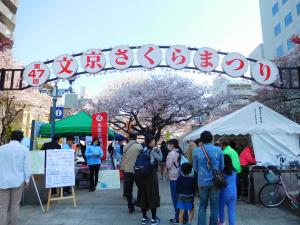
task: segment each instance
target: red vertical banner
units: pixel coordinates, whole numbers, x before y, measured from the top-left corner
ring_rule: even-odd
[[[98,138],[101,140],[103,152],[104,152],[103,160],[106,160],[107,151],[108,137],[108,113],[106,112],[99,112],[92,115],[92,124],[91,129],[92,137],[94,138]]]

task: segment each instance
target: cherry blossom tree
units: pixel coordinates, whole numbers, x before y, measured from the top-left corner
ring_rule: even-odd
[[[13,92],[3,91],[0,94],[0,126],[1,130],[0,135],[0,144],[2,144],[6,142],[8,137],[9,130],[12,123],[22,110],[24,108],[24,104],[21,102],[17,102],[16,99],[15,95]],[[8,69],[11,68],[19,68],[19,67],[14,60],[12,54],[11,45],[5,45],[6,41],[1,41],[0,44],[0,68]]]
[[[0,144],[4,144],[8,139],[8,135],[11,128],[11,125],[16,118],[22,111],[25,106],[23,103],[17,101],[15,95],[12,94],[7,91],[1,93],[0,102],[1,107],[0,110],[1,134],[0,132]]]
[[[138,79],[134,76],[132,79],[115,82],[104,90],[98,97],[92,111],[109,111],[110,122],[114,127],[127,133],[133,130],[138,132],[141,136],[149,133],[155,136],[157,142],[161,136],[163,131],[166,127],[180,124],[204,113],[221,104],[209,97],[211,90],[210,86],[206,84],[197,84],[192,80],[176,75],[165,74],[167,75],[152,75],[145,78]]]
[[[300,106],[300,92],[299,90],[295,90],[277,89],[269,87],[258,89],[255,96],[253,96],[252,100],[258,101],[262,103],[288,118],[295,121],[297,120],[297,113],[299,112]]]
[[[288,67],[295,68],[291,74],[288,74],[286,70],[282,70],[282,78],[284,83],[292,83],[294,87],[299,87],[299,88],[295,88],[285,87],[281,89],[277,88],[267,87],[257,89],[256,95],[252,99],[260,102],[264,104],[283,115],[286,117],[295,121],[297,120],[297,114],[299,114],[300,104],[300,44],[295,43],[296,45],[287,55],[274,59],[274,61],[278,67]]]
[[[40,94],[37,90],[31,89],[20,91],[0,91],[0,144],[3,144],[7,142],[9,137],[10,131],[14,128],[13,125],[16,120],[22,113],[25,107],[36,107],[36,112],[38,112],[40,107],[49,107],[51,103],[50,97]],[[7,69],[16,69],[23,67],[15,61],[13,57],[13,53],[11,47],[13,43],[9,40],[2,40],[0,43],[0,68]],[[18,129],[22,128],[21,124],[17,124]],[[21,80],[17,80],[17,82],[21,82]]]

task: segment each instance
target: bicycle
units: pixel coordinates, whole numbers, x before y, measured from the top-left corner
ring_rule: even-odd
[[[259,193],[259,200],[261,204],[267,207],[272,208],[278,207],[282,204],[283,204],[286,199],[289,199],[292,205],[297,209],[300,205],[300,187],[296,192],[296,193],[289,192],[288,188],[287,187],[279,170],[274,166],[269,166],[265,172],[265,174],[264,172],[265,178],[268,182],[268,183],[264,185],[261,189]],[[300,186],[300,173],[296,173],[297,181],[298,186]]]

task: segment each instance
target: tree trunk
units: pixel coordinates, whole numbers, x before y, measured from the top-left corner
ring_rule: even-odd
[[[162,129],[160,127],[158,130],[157,128],[155,135],[154,134],[155,140],[155,142],[158,143],[158,141],[159,141],[161,137],[161,133]]]

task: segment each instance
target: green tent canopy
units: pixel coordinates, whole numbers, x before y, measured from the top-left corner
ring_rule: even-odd
[[[60,120],[55,123],[55,133],[62,136],[67,136],[68,134],[72,134],[80,136],[89,136],[91,135],[91,131],[92,117],[88,114],[82,111],[78,113]],[[41,125],[40,134],[41,135],[46,136],[50,136],[51,130],[51,124],[46,124],[42,126]],[[113,139],[115,136],[115,131],[112,129],[110,127],[108,133],[109,139]]]

